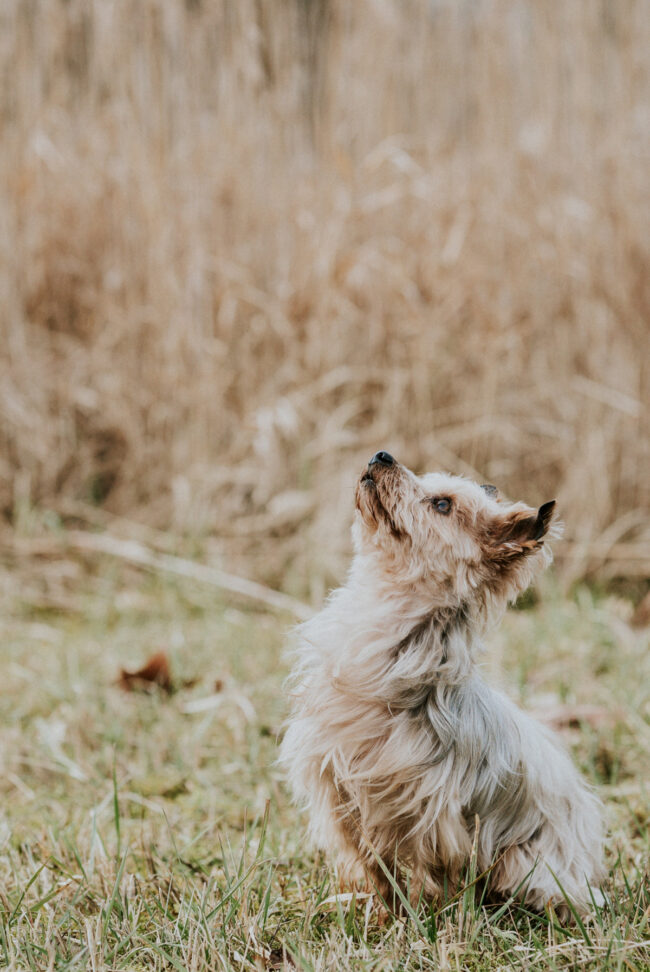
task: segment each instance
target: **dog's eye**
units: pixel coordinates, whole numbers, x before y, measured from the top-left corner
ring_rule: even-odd
[[[430,501],[435,510],[440,513],[445,515],[450,513],[452,506],[451,499],[446,497],[435,497]]]

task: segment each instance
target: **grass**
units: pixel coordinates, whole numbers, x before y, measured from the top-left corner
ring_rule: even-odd
[[[650,656],[647,636],[628,628],[629,604],[614,598],[596,598],[584,587],[565,600],[549,587],[535,606],[511,613],[493,638],[485,665],[503,673],[514,694],[529,708],[593,703],[604,718],[572,728],[567,739],[582,770],[600,787],[609,820],[607,906],[597,917],[563,927],[550,915],[536,916],[513,904],[488,907],[475,885],[433,911],[423,905],[403,920],[381,923],[368,897],[340,894],[336,874],[304,842],[304,821],[290,803],[273,758],[284,711],[282,648],[286,622],[226,606],[192,584],[148,576],[101,562],[96,572],[77,579],[75,608],[67,611],[38,610],[24,592],[5,583],[0,626],[3,656],[0,715],[3,728],[0,782],[0,965],[12,969],[301,969],[470,970],[519,969],[644,970],[650,966],[650,905],[648,864],[650,848]],[[168,652],[176,691],[126,692],[116,684],[121,667],[134,668],[160,649]]]

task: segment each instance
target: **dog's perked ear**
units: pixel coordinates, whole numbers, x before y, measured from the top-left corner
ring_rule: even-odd
[[[513,511],[495,519],[490,526],[488,533],[489,552],[494,556],[507,559],[529,553],[539,549],[548,530],[552,520],[555,507],[555,499],[542,505],[535,516],[526,511]]]
[[[538,540],[544,537],[548,531],[554,513],[556,502],[554,499],[545,503],[539,508],[535,522],[536,524],[536,530],[533,539]]]

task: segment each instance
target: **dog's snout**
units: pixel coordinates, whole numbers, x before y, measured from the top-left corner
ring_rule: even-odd
[[[395,459],[388,452],[382,451],[378,451],[371,459],[368,466],[372,466],[378,464],[386,466],[390,466],[395,464]]]

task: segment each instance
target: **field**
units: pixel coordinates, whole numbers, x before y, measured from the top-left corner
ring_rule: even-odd
[[[13,969],[456,969],[650,969],[649,829],[650,825],[650,592],[650,19],[646,0],[258,0],[2,0],[0,8],[0,965]],[[368,897],[339,895],[337,874],[303,842],[304,826],[274,762],[285,713],[283,643],[293,615],[317,609],[347,569],[354,483],[363,464],[383,448],[417,471],[443,469],[497,485],[505,496],[537,504],[556,498],[566,532],[555,544],[555,571],[496,631],[485,663],[524,705],[553,720],[605,801],[609,825],[607,908],[581,925],[482,902],[471,872],[461,897],[384,922]],[[123,676],[162,651],[172,670],[168,686],[125,685]]]
[[[318,969],[455,970],[538,969],[646,970],[650,964],[650,731],[650,657],[648,637],[628,627],[630,605],[613,597],[597,600],[583,587],[567,600],[550,584],[533,607],[512,612],[492,638],[486,664],[527,708],[552,711],[585,774],[599,786],[609,819],[607,909],[580,925],[561,926],[552,915],[534,916],[515,906],[485,907],[471,888],[433,912],[423,907],[403,920],[381,923],[368,898],[340,896],[336,874],[304,845],[304,821],[290,804],[274,760],[284,712],[282,645],[288,620],[217,602],[213,592],[195,584],[136,572],[102,559],[64,612],[36,606],[29,590],[4,592],[1,629],[4,659],[0,712],[3,729],[0,834],[0,965],[13,969]],[[160,649],[169,656],[173,691],[126,691],[118,684],[121,668],[134,669]]]

